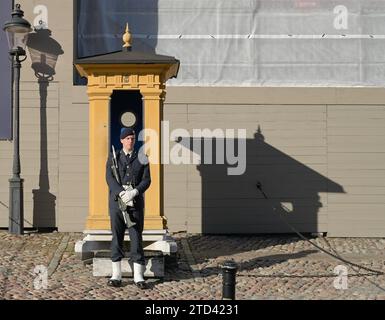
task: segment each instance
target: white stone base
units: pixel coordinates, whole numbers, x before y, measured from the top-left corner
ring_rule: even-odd
[[[111,231],[105,230],[85,230],[84,232],[85,236],[83,240],[78,241],[75,245],[75,251],[81,260],[88,260],[93,258],[95,253],[99,251],[108,251],[110,248],[112,237]],[[167,230],[145,230],[143,233],[143,245],[144,251],[150,251],[161,252],[165,255],[171,255],[177,253],[177,245],[174,239],[169,234]],[[126,244],[130,241],[127,229],[126,231],[124,240]]]
[[[164,257],[160,256],[161,257],[152,257],[146,260],[146,268],[144,273],[144,277],[151,277],[160,278],[164,277]],[[107,258],[93,258],[93,276],[98,277],[112,277],[112,268],[111,259]],[[121,268],[123,277],[133,277],[132,265],[126,257],[122,261]]]

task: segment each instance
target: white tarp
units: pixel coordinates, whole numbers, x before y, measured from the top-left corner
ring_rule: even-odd
[[[100,41],[96,53],[103,53],[120,49],[122,26],[127,20],[140,49],[154,47],[157,53],[175,56],[182,62],[178,78],[171,80],[170,85],[219,86],[261,86],[265,85],[290,86],[383,86],[385,82],[385,0],[343,0],[339,1],[325,0],[164,0],[154,1],[82,0],[84,7],[80,10],[79,31],[79,52],[82,56],[93,53],[91,39],[94,46]],[[95,16],[98,10],[93,7],[93,16],[85,23],[86,17],[85,13],[90,1],[99,9],[100,14]],[[92,31],[96,18],[102,21],[97,24],[101,30]]]

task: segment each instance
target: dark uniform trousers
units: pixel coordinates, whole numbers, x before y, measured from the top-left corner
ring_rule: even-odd
[[[141,264],[145,264],[144,257],[143,247],[142,242],[142,236],[144,220],[144,216],[143,211],[135,210],[130,210],[130,214],[131,218],[136,224],[136,225],[128,229],[130,240],[130,255],[131,261]],[[110,210],[110,215],[112,235],[111,252],[111,259],[113,262],[120,261],[124,256],[123,246],[124,238],[126,227],[122,213],[120,210]]]
[[[147,190],[151,183],[150,173],[147,156],[140,156],[134,151],[131,157],[125,155],[123,151],[117,152],[117,158],[120,180],[125,184],[131,184],[139,191],[139,195],[134,198],[134,207],[128,207],[131,218],[136,224],[128,229],[130,240],[130,261],[141,264],[145,264],[142,235],[144,223],[144,204],[143,193]],[[111,251],[111,260],[114,262],[121,261],[125,257],[123,247],[125,231],[127,227],[117,201],[120,192],[124,190],[117,182],[111,170],[112,161],[111,160],[111,155],[107,162],[106,171],[106,179],[110,190],[109,205],[109,210],[111,225],[112,236]]]

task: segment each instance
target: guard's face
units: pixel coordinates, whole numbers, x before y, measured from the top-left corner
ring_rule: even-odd
[[[125,138],[120,140],[122,144],[124,149],[130,151],[132,151],[134,147],[135,141],[135,135],[130,135]]]

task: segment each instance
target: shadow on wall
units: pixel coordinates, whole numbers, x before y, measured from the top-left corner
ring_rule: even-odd
[[[39,84],[40,106],[40,162],[39,185],[39,189],[32,190],[33,196],[33,227],[37,229],[56,228],[56,196],[50,192],[47,143],[48,142],[47,121],[47,99],[49,83],[54,79],[56,63],[60,55],[64,53],[59,43],[51,37],[52,33],[50,29],[40,29],[30,34],[27,44],[32,62],[32,68]]]
[[[197,167],[201,176],[201,182],[190,182],[191,188],[201,188],[201,203],[197,197],[196,204],[191,198],[192,206],[196,207],[196,216],[201,209],[201,229],[203,234],[239,234],[246,233],[250,234],[265,233],[294,233],[284,221],[295,227],[299,232],[327,232],[327,225],[328,221],[327,210],[322,209],[319,193],[345,193],[342,186],[266,143],[259,127],[253,139],[246,139],[246,159],[244,175],[228,175],[228,169],[235,166],[226,162],[226,155],[223,164],[214,164],[217,157],[216,146],[221,143],[235,146],[235,153],[232,149],[230,153],[237,154],[238,139],[213,139],[213,145],[205,148],[206,138],[182,138],[179,143],[191,150],[203,160]],[[213,164],[208,164],[204,160],[207,155],[207,150],[212,152]],[[259,181],[268,198],[267,200],[256,186]],[[200,150],[192,147],[200,144]]]

